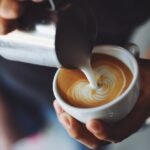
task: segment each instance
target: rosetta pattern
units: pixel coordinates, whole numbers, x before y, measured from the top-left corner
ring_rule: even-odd
[[[120,68],[114,64],[111,64],[111,66],[105,65],[100,66],[96,68],[93,70],[96,77],[96,80],[99,87],[98,89],[93,89],[90,85],[87,80],[79,80],[76,82],[68,89],[67,94],[68,95],[70,96],[72,102],[74,103],[78,103],[79,106],[81,102],[82,103],[81,105],[85,104],[89,105],[101,101],[112,99],[116,97],[122,93],[125,87],[126,83],[126,79],[124,73],[121,68]]]

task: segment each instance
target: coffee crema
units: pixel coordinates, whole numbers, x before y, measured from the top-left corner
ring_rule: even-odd
[[[62,68],[59,73],[58,75],[57,82],[57,86],[60,94],[65,101],[70,104],[77,107],[85,108],[89,108],[103,105],[113,100],[124,92],[132,81],[133,76],[129,68],[117,58],[108,55],[102,54],[93,54],[91,59],[91,63],[94,74],[99,88],[95,89],[92,88],[89,83],[86,77],[80,70],[74,69],[73,70],[69,69]]]

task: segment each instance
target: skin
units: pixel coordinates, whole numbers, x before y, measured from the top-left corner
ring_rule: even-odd
[[[22,14],[24,10],[26,5],[26,1],[29,1],[27,0],[0,0],[0,34],[6,34],[13,30],[17,28],[17,22],[18,24],[17,20]],[[43,0],[29,0],[36,3],[45,1]]]
[[[73,118],[63,110],[56,100],[54,102],[54,107],[56,111],[59,120],[61,124],[62,124],[69,134],[72,137],[81,143],[85,145],[90,148],[94,149],[99,146],[102,146],[109,143],[114,143],[119,142],[123,140],[134,133],[142,126],[145,121],[150,115],[150,92],[149,94],[150,86],[150,67],[149,69],[150,64],[150,60],[146,60],[140,59],[138,61],[140,70],[141,78],[141,90],[138,102],[130,114],[120,122],[113,124],[107,124],[104,122],[100,120],[90,120],[90,121],[86,123],[86,125],[82,124]],[[25,1],[27,0],[19,0],[21,1],[13,0],[0,0],[0,34],[5,34],[11,31],[17,27],[17,20],[21,15],[25,8]],[[4,139],[6,144],[3,149],[9,149],[10,145],[14,142],[17,137],[15,137],[14,133],[9,132],[8,127],[7,129],[3,128],[7,123],[8,125],[7,121],[4,116],[7,116],[7,112],[3,109],[6,105],[4,103],[0,105],[3,108],[1,108],[2,114],[0,118],[0,122],[4,122],[3,123],[0,127],[1,127],[5,136],[0,136]],[[33,2],[41,2],[45,0],[43,0],[33,0]]]
[[[135,107],[129,115],[119,122],[114,124],[107,124],[101,120],[91,120],[84,125],[79,122],[73,118],[67,113],[63,110],[56,100],[54,102],[54,107],[56,111],[57,115],[58,118],[60,122],[64,127],[67,131],[71,137],[75,138],[75,139],[89,148],[94,149],[95,149],[106,144],[120,142],[128,137],[137,131],[143,125],[145,121],[150,115],[150,92],[149,94],[150,86],[150,80],[149,75],[150,77],[150,67],[149,69],[150,64],[150,60],[138,59],[139,66],[140,70],[141,82],[141,88],[140,95]]]

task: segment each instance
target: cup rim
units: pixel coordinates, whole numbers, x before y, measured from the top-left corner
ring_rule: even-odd
[[[91,111],[89,112],[93,111],[102,110],[114,105],[120,101],[128,94],[135,84],[135,81],[136,83],[138,77],[139,71],[138,63],[137,63],[136,59],[132,53],[127,50],[127,49],[120,46],[112,45],[103,45],[99,46],[95,46],[93,50],[94,53],[94,49],[105,49],[103,48],[119,50],[126,52],[132,60],[133,66],[134,64],[134,70],[135,68],[134,75],[132,71],[133,77],[133,78],[127,89],[119,96],[115,98],[115,99],[110,102],[106,103],[106,104],[94,107],[88,108],[84,108],[73,106],[64,101],[63,99],[57,91],[58,91],[57,86],[57,77],[59,72],[61,68],[60,68],[57,70],[53,80],[53,91],[55,96],[60,104],[66,105],[66,107],[70,107],[70,109],[73,109],[77,111],[84,112]],[[104,54],[106,54],[105,52]]]

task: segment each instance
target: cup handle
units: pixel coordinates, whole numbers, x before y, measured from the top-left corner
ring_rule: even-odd
[[[132,43],[129,43],[125,45],[125,47],[128,51],[129,49],[129,52],[135,56],[137,58],[141,57],[140,56],[140,50],[138,46],[136,44]]]

